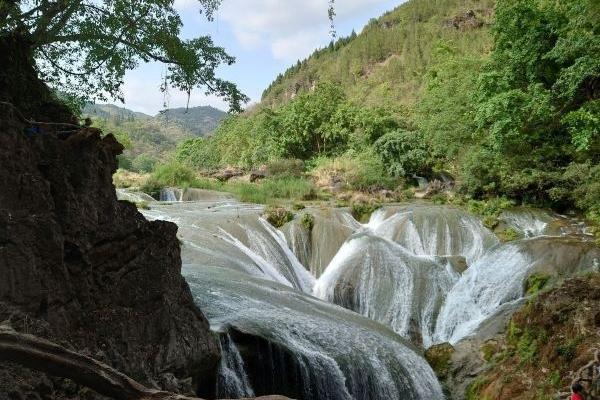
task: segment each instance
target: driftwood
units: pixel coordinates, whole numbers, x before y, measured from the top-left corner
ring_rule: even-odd
[[[14,330],[8,325],[2,324],[0,328],[0,361],[10,362],[51,375],[70,379],[79,384],[87,387],[102,395],[119,400],[199,400],[199,399],[147,388],[124,374],[90,357],[69,350],[59,345],[32,335],[19,333]],[[277,396],[270,396],[261,399],[266,400],[284,400],[288,398]]]

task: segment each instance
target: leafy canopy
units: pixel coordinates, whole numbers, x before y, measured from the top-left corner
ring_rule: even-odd
[[[161,89],[165,91],[172,88],[189,93],[196,88],[203,88],[207,94],[214,94],[222,97],[229,102],[232,111],[241,111],[241,105],[248,100],[232,83],[217,77],[215,71],[220,64],[231,65],[235,60],[224,49],[215,45],[209,35],[185,40],[180,37],[182,22],[172,0],[0,0],[0,37],[18,37],[20,42],[29,46],[36,63],[40,78],[52,86],[77,97],[89,100],[104,100],[108,97],[123,100],[121,90],[125,72],[134,68],[141,62],[159,62],[166,65],[166,73]],[[210,19],[220,0],[198,0],[201,11]]]

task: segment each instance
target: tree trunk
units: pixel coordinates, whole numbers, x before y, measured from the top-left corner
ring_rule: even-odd
[[[34,60],[33,48],[29,39],[22,35],[0,36],[0,53],[1,57],[0,66],[0,101],[8,102],[14,105],[27,119],[48,122],[72,122],[73,115],[69,108],[62,104],[44,82],[39,79]]]

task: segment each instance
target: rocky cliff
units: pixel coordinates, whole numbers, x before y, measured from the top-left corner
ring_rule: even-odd
[[[116,157],[123,148],[111,135],[102,136],[99,130],[49,125],[29,126],[13,107],[2,105],[0,110],[0,321],[9,321],[16,330],[50,339],[78,352],[89,355],[108,364],[150,386],[188,394],[192,391],[202,395],[202,388],[211,386],[219,353],[218,345],[209,332],[208,322],[194,304],[187,285],[180,274],[180,249],[174,224],[160,221],[147,222],[131,203],[117,201],[111,177],[116,168]],[[84,390],[65,380],[54,379],[5,363],[0,363],[0,399],[29,398],[87,398]]]

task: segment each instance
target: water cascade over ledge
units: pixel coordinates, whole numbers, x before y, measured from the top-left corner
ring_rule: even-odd
[[[278,393],[301,399],[442,399],[440,387],[432,371],[412,345],[424,348],[443,342],[456,343],[479,332],[492,321],[499,323],[526,298],[526,280],[532,274],[567,275],[599,268],[600,252],[580,223],[540,210],[510,210],[501,215],[501,224],[522,233],[523,239],[503,243],[475,216],[458,208],[423,204],[387,206],[375,212],[367,224],[359,224],[345,209],[308,208],[298,213],[293,221],[278,230],[262,219],[262,206],[243,204],[219,196],[204,201],[155,204],[143,213],[149,218],[169,220],[179,225],[184,273],[197,303],[209,317],[212,329],[219,332],[223,354],[215,396],[234,397]],[[313,226],[303,225],[302,214],[312,214]],[[197,198],[208,197],[198,190]]]

